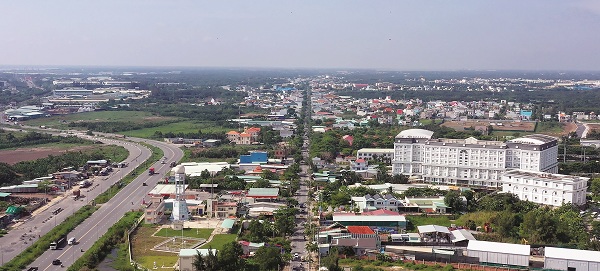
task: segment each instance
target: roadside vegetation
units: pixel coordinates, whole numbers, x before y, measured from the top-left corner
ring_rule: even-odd
[[[15,184],[19,184],[23,181],[45,176],[54,172],[62,170],[64,168],[83,165],[89,160],[106,159],[112,161],[122,161],[127,157],[128,153],[124,147],[118,146],[99,146],[98,148],[67,152],[60,155],[53,155],[35,160],[19,162],[13,165],[9,165],[4,163],[0,163],[0,186]]]
[[[24,251],[10,261],[5,263],[0,269],[0,271],[6,271],[21,270],[34,261],[41,255],[48,250],[50,244],[61,236],[66,235],[86,219],[91,216],[93,212],[97,210],[95,207],[89,206],[84,206],[64,221],[55,227],[49,232],[42,236]]]
[[[92,144],[92,142],[88,140],[83,139],[73,136],[61,137],[63,136],[54,136],[49,134],[32,131],[24,133],[25,132],[10,132],[0,128],[0,149],[5,149],[34,146],[45,144],[54,143],[77,144],[84,145],[88,144]]]
[[[73,271],[79,271],[92,270],[116,247],[121,244],[126,242],[127,232],[135,225],[142,214],[142,212],[128,212],[116,223],[108,229],[108,231],[89,249],[74,263],[66,270]],[[125,269],[121,269],[122,271],[135,270],[134,266],[124,266]]]

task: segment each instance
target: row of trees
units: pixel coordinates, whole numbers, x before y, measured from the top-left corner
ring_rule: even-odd
[[[28,132],[24,134],[20,133],[16,135],[12,132],[8,132],[0,128],[0,149],[14,148],[26,146],[31,146],[43,144],[54,143],[71,143],[84,144],[89,141],[73,136],[64,137],[60,136],[53,136],[49,134],[34,132],[35,131]]]

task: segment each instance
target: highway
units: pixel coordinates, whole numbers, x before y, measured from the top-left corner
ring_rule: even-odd
[[[2,245],[0,245],[2,264],[14,258],[37,240],[39,235],[44,235],[67,218],[101,193],[109,188],[109,184],[117,181],[128,174],[139,164],[149,158],[151,154],[150,150],[140,145],[127,142],[101,138],[94,139],[100,141],[106,144],[111,144],[125,147],[129,152],[128,158],[124,161],[129,163],[129,167],[115,169],[109,176],[100,176],[93,178],[94,183],[90,187],[81,189],[83,197],[79,200],[75,201],[67,196],[58,202],[53,201],[53,205],[43,206],[33,214],[35,214],[2,237]],[[55,215],[51,212],[61,207],[63,210]]]
[[[62,270],[67,268],[83,254],[81,250],[85,251],[91,247],[103,234],[127,212],[131,210],[140,208],[142,201],[150,191],[170,170],[169,164],[172,160],[178,162],[183,156],[183,151],[176,146],[162,142],[135,138],[128,138],[128,140],[147,143],[160,148],[167,159],[167,163],[163,164],[159,161],[153,165],[157,173],[150,176],[145,173],[139,176],[115,195],[111,200],[104,204],[90,217],[72,231],[68,236],[77,238],[78,244],[71,246],[67,245],[60,250],[47,250],[44,254],[37,258],[35,262],[29,265],[29,267],[39,267],[39,270]],[[65,267],[52,265],[53,259],[60,259]],[[146,148],[142,148],[144,153],[150,155],[150,150]],[[143,186],[144,181],[149,186]]]

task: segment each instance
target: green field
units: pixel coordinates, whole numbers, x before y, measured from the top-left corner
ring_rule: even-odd
[[[173,230],[169,228],[163,228],[157,232],[154,236],[159,237],[169,237],[182,236],[186,237],[199,238],[208,239],[211,234],[214,230],[215,229],[205,228],[195,229],[187,228],[182,231]]]
[[[202,133],[225,133],[231,129],[216,126],[213,122],[201,122],[193,121],[187,120],[189,121],[180,121],[149,128],[127,131],[120,133],[128,136],[135,137],[148,138],[152,137],[156,131],[159,131],[164,134],[164,133],[171,132],[175,134],[180,133],[198,133],[198,131],[202,131]]]
[[[558,134],[564,132],[565,127],[565,123],[553,122],[537,122],[537,124],[535,130],[536,133],[541,133],[546,134],[550,133],[551,134]]]
[[[221,250],[224,244],[226,244],[236,240],[237,236],[236,234],[216,234],[218,235],[214,235],[212,240],[208,243],[204,244],[201,248],[211,248],[219,250]]]
[[[51,128],[60,129],[78,129],[78,127],[69,127],[67,123],[81,121],[116,122],[132,122],[136,123],[153,122],[162,122],[170,120],[174,120],[176,118],[155,116],[152,113],[140,111],[95,111],[93,112],[88,112],[65,115],[49,117],[50,118],[42,118],[25,121],[24,124],[31,126],[41,126],[43,125]]]

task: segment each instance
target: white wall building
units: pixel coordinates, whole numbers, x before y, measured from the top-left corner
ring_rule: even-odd
[[[357,158],[359,159],[361,158],[366,160],[370,160],[375,156],[382,158],[382,157],[390,161],[393,159],[394,155],[394,149],[388,149],[366,148],[362,148],[357,151]]]
[[[502,177],[502,192],[511,193],[517,195],[519,199],[530,201],[541,204],[556,206],[560,206],[564,203],[572,203],[576,205],[582,205],[586,203],[586,197],[587,183],[590,178],[569,175],[555,174],[541,172],[521,170],[507,170]]]
[[[530,246],[528,245],[514,244],[484,241],[470,240],[467,247],[467,255],[470,257],[474,257],[478,258],[480,263],[493,264],[499,264],[511,266],[525,267],[529,267],[530,253]]]
[[[594,251],[549,247],[545,247],[545,254],[544,269],[549,270],[579,271],[600,271],[600,251]]]
[[[530,135],[505,142],[499,141],[488,141],[478,140],[472,137],[465,139],[432,139],[433,132],[422,129],[409,129],[401,132],[396,136],[394,146],[394,157],[392,161],[392,174],[402,174],[420,177],[424,182],[442,184],[493,187],[499,187],[501,178],[505,170],[512,168],[557,173],[558,169],[557,157],[558,153],[558,142],[556,138],[544,135]]]

